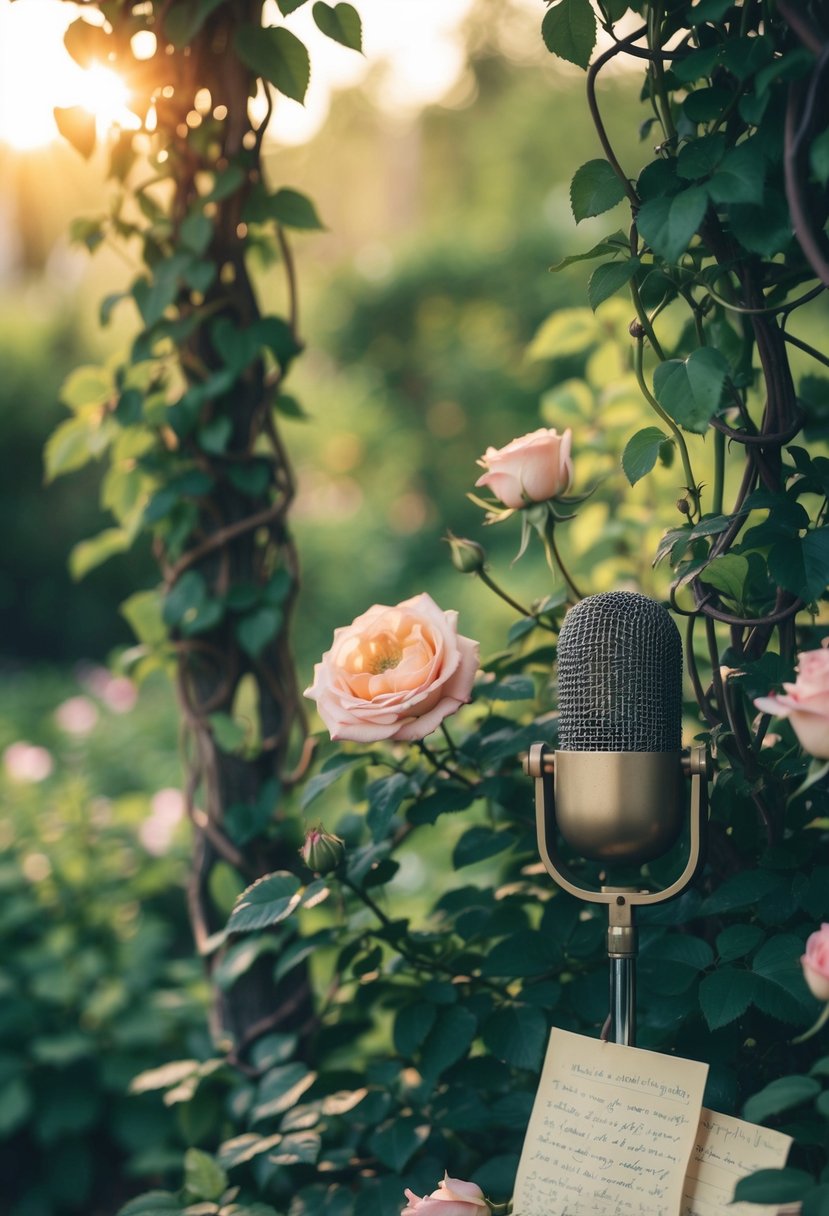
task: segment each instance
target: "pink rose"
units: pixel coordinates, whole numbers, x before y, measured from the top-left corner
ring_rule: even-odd
[[[562,495],[570,486],[573,476],[573,465],[570,453],[573,432],[568,427],[560,437],[555,428],[547,429],[541,428],[511,442],[501,449],[489,448],[477,463],[487,470],[475,483],[478,487],[487,486],[506,507],[517,509]]]
[[[473,1183],[451,1178],[446,1173],[437,1190],[433,1191],[431,1195],[420,1198],[407,1188],[405,1194],[408,1201],[400,1216],[490,1216],[491,1210],[484,1198],[480,1187]]]
[[[352,625],[335,630],[333,646],[314,668],[314,683],[304,694],[317,701],[317,708],[333,739],[370,743],[383,740],[406,741],[422,739],[469,699],[478,664],[479,644],[457,633],[457,612],[441,610],[425,592],[393,607],[377,604],[353,621]]]
[[[829,652],[826,648],[829,639],[824,639],[821,649],[802,652],[799,656],[795,683],[784,683],[785,692],[755,699],[754,705],[762,711],[783,718],[790,717],[793,727],[804,750],[817,758],[829,760]]]
[[[806,944],[806,950],[800,961],[803,971],[804,978],[814,996],[819,1000],[829,1003],[829,924],[823,923],[819,930],[810,935]]]

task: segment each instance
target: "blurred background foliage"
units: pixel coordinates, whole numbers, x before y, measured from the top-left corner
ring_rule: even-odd
[[[449,97],[414,116],[383,113],[363,87],[336,96],[327,124],[311,142],[298,148],[272,147],[267,162],[272,183],[300,188],[314,198],[329,231],[302,238],[298,251],[308,356],[298,364],[292,388],[308,418],[284,424],[301,489],[294,515],[304,574],[302,629],[294,641],[303,673],[328,643],[332,630],[375,601],[392,602],[423,589],[461,609],[470,630],[493,646],[508,617],[453,575],[441,537],[448,527],[461,534],[479,527],[480,513],[463,498],[479,473],[474,462],[484,450],[536,426],[558,424],[554,406],[540,413],[542,396],[552,384],[583,369],[588,343],[562,365],[526,360],[526,345],[549,311],[583,297],[586,275],[578,266],[557,277],[548,268],[572,250],[575,233],[566,186],[591,137],[577,77],[560,76],[538,52],[534,15],[518,5],[491,22],[485,4],[467,22],[468,63]],[[61,145],[15,155],[19,170],[5,177],[8,212],[30,222],[16,225],[0,290],[4,451],[12,455],[0,492],[8,526],[0,593],[4,658],[25,663],[102,658],[131,639],[117,606],[132,590],[155,581],[148,554],[118,556],[75,584],[66,569],[70,547],[108,524],[98,507],[95,468],[43,485],[42,447],[50,431],[65,415],[57,390],[71,368],[123,350],[134,327],[127,305],[100,331],[96,302],[129,278],[129,269],[106,247],[91,258],[65,241],[71,218],[102,211],[99,164],[84,165],[71,148]],[[621,129],[635,132],[636,99],[624,77],[611,85]],[[261,264],[257,275],[264,302],[282,288],[277,270]],[[515,571],[519,589],[539,586],[545,574],[529,560]],[[491,535],[493,558],[509,562],[513,537]],[[345,577],[343,553],[360,562],[360,579]],[[42,194],[59,177],[64,187],[45,201]]]
[[[58,389],[73,367],[117,356],[131,340],[135,322],[125,305],[102,330],[97,302],[129,279],[132,269],[105,246],[92,258],[66,238],[72,219],[105,210],[102,162],[85,163],[63,142],[24,152],[0,147],[0,202],[7,225],[0,246],[0,440],[5,457],[0,496],[6,526],[0,576],[0,784],[5,811],[0,837],[0,993],[0,1180],[12,1216],[113,1211],[128,1193],[162,1176],[216,1123],[222,1085],[203,1084],[195,1101],[125,1094],[131,1078],[168,1060],[207,1059],[206,998],[186,919],[187,832],[173,791],[181,782],[173,691],[160,674],[143,685],[137,702],[99,666],[133,643],[118,604],[157,577],[148,551],[116,557],[77,582],[67,561],[73,546],[109,523],[98,505],[100,476],[95,465],[45,485],[42,447],[65,413]],[[301,487],[293,516],[304,572],[295,648],[302,679],[339,626],[376,601],[392,603],[427,589],[442,606],[459,608],[463,631],[498,649],[514,613],[453,570],[443,536],[447,528],[485,540],[497,566],[507,567],[517,544],[512,528],[480,537],[480,511],[467,501],[482,450],[539,425],[563,425],[542,397],[560,378],[580,373],[597,343],[583,341],[561,365],[526,359],[526,347],[550,311],[584,297],[585,273],[549,274],[575,240],[566,186],[590,138],[577,74],[558,73],[538,41],[536,14],[524,5],[477,5],[464,31],[467,61],[450,95],[417,113],[389,114],[372,100],[372,83],[336,96],[327,123],[309,144],[268,151],[270,179],[313,196],[329,230],[303,238],[297,250],[307,351],[292,385],[307,417],[283,423]],[[550,579],[540,558],[529,554],[510,580],[515,594],[542,594]],[[622,127],[635,131],[636,98],[624,77],[611,86]],[[414,864],[409,887],[440,862],[444,846],[436,840]],[[256,272],[264,303],[282,289],[278,273],[263,263]],[[213,895],[230,909],[236,888]]]

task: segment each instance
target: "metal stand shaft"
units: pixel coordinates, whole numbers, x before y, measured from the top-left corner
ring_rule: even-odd
[[[610,980],[611,1040],[619,1045],[635,1046],[635,958],[631,956],[610,958]]]

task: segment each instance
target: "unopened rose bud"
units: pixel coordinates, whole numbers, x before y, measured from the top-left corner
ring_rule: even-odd
[[[635,319],[630,322],[629,329],[630,336],[637,340],[645,338],[645,330],[642,324],[638,319]]]
[[[335,835],[325,832],[321,825],[307,832],[300,854],[305,864],[316,874],[325,875],[332,873],[339,866],[345,855],[344,841]]]
[[[690,514],[690,505],[687,498],[683,497],[676,501],[676,506],[678,511],[686,516]]]
[[[449,545],[452,564],[459,572],[469,574],[479,573],[484,567],[486,559],[486,553],[482,546],[473,541],[455,536],[450,532],[445,539]]]

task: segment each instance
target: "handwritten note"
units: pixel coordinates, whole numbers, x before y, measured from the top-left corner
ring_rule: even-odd
[[[703,1108],[693,1153],[686,1178],[681,1211],[682,1216],[752,1216],[775,1216],[780,1205],[730,1204],[738,1180],[755,1169],[780,1167],[784,1165],[792,1139],[781,1133]]]
[[[552,1032],[518,1170],[513,1205],[514,1216],[677,1216],[681,1209],[684,1179],[695,1142],[708,1065],[595,1040],[557,1029]]]

